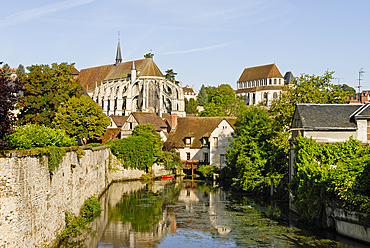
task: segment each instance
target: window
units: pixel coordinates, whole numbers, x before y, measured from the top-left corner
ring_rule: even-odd
[[[185,144],[186,146],[190,146],[191,142],[191,138],[190,137],[186,137],[188,138],[185,138]]]
[[[224,154],[220,154],[220,163],[223,164],[225,163],[225,155]]]
[[[190,160],[190,152],[187,152],[186,154],[187,160]]]
[[[202,144],[203,142],[203,145],[207,145],[208,141],[208,138],[204,137],[203,140]]]
[[[204,157],[204,162],[207,163],[208,163],[209,159],[208,157],[208,153],[203,153]]]
[[[132,130],[133,128],[133,123],[132,122],[128,123],[130,124],[130,128],[128,129]]]
[[[218,147],[218,137],[214,137],[213,140],[214,138],[214,146],[217,147]]]
[[[274,80],[274,84],[278,83],[277,82],[276,77]]]

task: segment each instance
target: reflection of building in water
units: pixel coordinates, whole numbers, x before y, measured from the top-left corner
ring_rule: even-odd
[[[226,234],[232,231],[228,224],[228,218],[224,218],[228,215],[226,211],[224,202],[226,201],[226,194],[219,189],[208,189],[209,193],[199,190],[196,183],[193,182],[189,183],[184,183],[178,201],[185,203],[185,211],[188,211],[194,213],[194,219],[199,214],[195,214],[197,211],[195,205],[203,205],[203,207],[208,209],[209,218],[203,219],[208,222],[203,224],[211,229],[216,229],[219,234]],[[184,228],[180,223],[187,224],[182,220],[180,220],[182,215],[178,215],[178,228]],[[175,209],[168,210],[176,215],[177,210]],[[189,225],[186,225],[186,229],[190,227]],[[189,220],[190,223],[194,220]]]

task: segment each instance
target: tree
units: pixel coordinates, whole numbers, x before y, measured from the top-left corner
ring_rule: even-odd
[[[62,63],[61,64],[53,63],[51,66],[47,65],[34,65],[27,67],[29,73],[22,78],[25,89],[24,95],[19,103],[20,114],[18,116],[20,124],[32,123],[52,127],[52,122],[55,117],[57,111],[60,106],[68,101],[72,96],[80,96],[82,93],[82,89],[78,82],[80,82],[72,76],[74,64]]]
[[[213,89],[211,89],[208,94],[208,87],[207,90],[208,102],[204,103],[204,110],[200,114],[200,116],[237,116],[239,112],[243,110],[247,106],[245,106],[244,102],[237,98],[236,97],[234,91],[231,86],[226,84],[223,84],[218,87]]]
[[[148,53],[144,55],[144,58],[151,58],[151,60],[154,56],[154,54],[150,53]]]
[[[228,171],[227,176],[232,180],[235,187],[248,191],[262,191],[271,184],[271,178],[276,186],[285,174],[288,163],[287,156],[287,151],[282,143],[287,143],[288,139],[281,136],[279,132],[279,128],[274,125],[274,121],[269,116],[268,111],[261,107],[257,106],[249,106],[241,112],[235,124],[235,131],[233,135],[234,138],[226,155],[227,159]]]
[[[151,124],[140,124],[142,125],[137,125],[132,132],[131,136],[134,137],[140,137],[145,139],[146,140],[150,141],[151,144],[153,148],[153,153],[155,158],[154,162],[160,160],[162,156],[162,152],[163,142],[160,136],[153,125]]]
[[[17,74],[17,78],[21,78],[20,79],[24,77],[26,74],[26,72],[24,66],[21,64],[20,64],[17,69],[16,76]]]
[[[276,120],[282,128],[285,131],[289,129],[295,108],[297,103],[305,103],[328,104],[333,104],[348,103],[348,99],[344,98],[350,94],[347,88],[343,88],[339,85],[332,84],[331,81],[333,78],[333,72],[326,71],[322,76],[303,74],[299,77],[296,77],[292,82],[294,86],[285,86],[285,92],[277,99],[272,104],[270,110],[272,116],[275,116]]]
[[[87,96],[84,95],[80,97],[72,96],[65,105],[59,107],[58,111],[54,120],[53,123],[56,128],[61,129],[66,131],[66,133],[73,137],[75,136],[84,139],[89,139],[98,136],[102,135],[106,131],[107,127],[110,123],[110,118],[106,116],[103,112],[101,107],[91,99]]]
[[[2,70],[2,74],[7,78],[10,80],[11,80],[11,74],[12,74],[10,66],[8,64],[4,64]]]
[[[200,90],[199,91],[197,100],[198,100],[200,106],[204,106],[205,103],[208,102],[208,98],[205,87],[203,86],[205,85],[202,85]]]
[[[6,69],[6,68],[0,71],[0,150],[8,149],[8,145],[9,141],[5,141],[6,136],[10,135],[14,131],[13,128],[15,120],[14,109],[15,111],[17,101],[19,100],[19,93],[22,89],[23,85],[19,79],[12,81],[11,80]]]
[[[192,98],[191,97],[188,101],[185,97],[185,112],[188,114],[195,114],[199,111],[197,111],[197,106],[199,105],[198,101]]]
[[[349,92],[349,95],[348,96],[354,95],[356,94],[356,90],[352,87],[351,87],[346,84],[342,84],[344,85],[340,85],[340,89],[345,91]]]
[[[166,73],[165,76],[166,79],[172,82],[175,81],[175,76],[176,78],[177,73],[172,70],[174,69],[168,69],[164,72]]]

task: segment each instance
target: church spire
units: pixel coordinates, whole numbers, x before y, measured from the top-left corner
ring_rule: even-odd
[[[123,61],[122,60],[120,45],[120,34],[118,31],[118,44],[117,49],[116,60],[115,64],[116,66]]]

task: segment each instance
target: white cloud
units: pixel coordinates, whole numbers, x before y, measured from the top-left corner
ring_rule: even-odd
[[[0,22],[0,27],[2,27],[23,23],[42,16],[52,13],[68,9],[82,5],[90,3],[97,0],[69,0],[65,1],[42,6],[37,8],[35,8],[17,13],[6,17],[2,20]]]
[[[174,51],[163,53],[166,54],[172,54],[187,53],[199,51],[208,50],[217,48],[222,47],[228,45],[226,44],[221,44],[219,45],[211,46],[209,47],[199,48],[187,50],[179,51]]]

